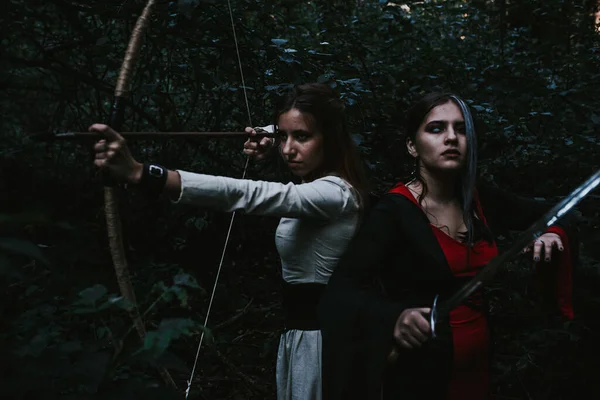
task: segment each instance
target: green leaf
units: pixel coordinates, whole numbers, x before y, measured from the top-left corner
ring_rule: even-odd
[[[34,357],[39,357],[43,351],[48,345],[49,336],[44,333],[40,333],[35,336],[32,339],[28,344],[18,349],[16,353],[21,356],[26,356],[28,355]]]
[[[195,278],[189,274],[183,273],[178,273],[174,278],[174,283],[175,285],[191,287],[192,288],[197,288],[199,289],[200,287]]]
[[[127,309],[132,307],[135,305],[128,301],[123,297],[112,294],[104,303],[97,307],[98,312],[99,311],[113,307],[123,309]]]
[[[98,311],[99,310],[95,307],[73,307],[71,310],[72,313],[77,314],[88,314],[97,313]]]
[[[0,276],[8,276],[14,278],[20,279],[24,279],[25,275],[17,265],[8,257],[0,252]]]
[[[168,302],[172,300],[173,298],[174,293],[174,288],[178,288],[175,286],[169,287],[165,285],[163,281],[159,281],[153,285],[152,290],[153,293],[158,293],[163,301]]]
[[[193,333],[193,328],[197,327],[198,323],[191,319],[177,318],[172,318],[168,319],[163,319],[160,324],[158,330],[160,332],[169,334],[173,339],[179,338],[183,334],[187,335]]]
[[[29,241],[10,237],[0,237],[0,252],[10,253],[9,254],[25,256],[29,258],[40,262],[45,265],[49,265],[50,264],[41,251],[38,246],[33,243]]]
[[[287,43],[289,41],[286,39],[271,39],[271,42],[277,46],[280,46]]]
[[[205,329],[202,325],[190,319],[178,318],[174,318],[172,319],[166,319],[162,320],[157,330],[153,331],[149,331],[145,339],[143,347],[134,354],[139,354],[145,352],[149,352],[155,357],[159,357],[169,346],[172,340],[176,340],[182,336],[189,336],[194,334],[199,330],[203,330],[205,333],[207,341],[212,342],[212,336],[209,330]]]
[[[184,287],[174,286],[171,288],[171,292],[175,294],[178,299],[179,300],[182,307],[187,307],[188,303],[188,294]]]
[[[142,350],[151,351],[156,357],[162,353],[167,349],[169,345],[171,340],[171,336],[167,334],[162,333],[158,331],[149,331],[144,340],[144,344]]]
[[[295,60],[295,58],[291,55],[287,53],[282,54],[284,55],[278,57],[279,59],[280,60],[286,63],[299,63],[299,62]]]
[[[79,384],[79,388],[89,393],[96,393],[100,385],[103,381],[106,375],[106,371],[110,364],[111,356],[108,352],[102,352],[85,352],[81,354],[79,359],[73,366],[73,371],[79,376],[83,378],[81,383]]]
[[[202,217],[196,217],[194,221],[194,227],[199,231],[201,231],[208,226],[208,222],[207,222],[206,218]]]
[[[318,77],[317,80],[318,83],[325,83],[329,81],[334,75],[335,74],[329,73],[325,74],[323,74]]]
[[[36,285],[32,285],[28,287],[25,293],[26,296],[29,296],[38,290],[40,288]]]
[[[62,343],[59,347],[61,351],[67,352],[68,353],[72,353],[80,351],[84,348],[83,347],[80,341],[70,341],[68,342]]]
[[[110,332],[110,329],[106,327],[102,326],[96,329],[96,334],[98,339],[102,339],[106,334]]]
[[[187,18],[190,19],[193,17],[193,13],[194,9],[200,2],[199,0],[178,0],[178,8],[179,12]]]
[[[107,289],[103,285],[97,284],[93,286],[83,290],[79,293],[80,299],[75,303],[77,304],[94,306],[97,301],[103,297],[107,293]]]
[[[167,350],[157,359],[159,365],[163,366],[169,370],[172,370],[184,373],[185,374],[189,374],[189,368],[184,360],[178,357],[171,352]]]

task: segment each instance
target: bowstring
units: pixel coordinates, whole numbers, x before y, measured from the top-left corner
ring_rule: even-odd
[[[253,126],[243,71],[236,32],[232,9],[230,0],[227,0],[228,8],[235,46],[244,97],[249,124],[250,128]],[[204,323],[204,327],[206,330],[218,282],[227,248],[229,241],[232,228],[236,214],[235,210],[232,214],[228,230],[223,248],[208,307]],[[188,398],[195,373],[201,348],[205,334],[205,330],[203,330],[199,342],[192,370],[186,391],[185,399]],[[249,163],[250,157],[247,156],[241,180],[246,177],[247,170]]]

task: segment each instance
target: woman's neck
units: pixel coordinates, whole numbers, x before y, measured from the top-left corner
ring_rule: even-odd
[[[420,172],[421,180],[426,184],[427,190],[425,196],[429,201],[438,204],[449,204],[457,201],[458,199],[456,188],[456,177],[448,174],[435,174],[422,168]],[[423,184],[416,179],[411,186],[421,196],[423,193]]]

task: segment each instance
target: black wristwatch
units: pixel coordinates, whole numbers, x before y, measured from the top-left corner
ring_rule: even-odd
[[[162,192],[166,183],[168,175],[168,170],[160,165],[154,164],[144,163],[143,170],[139,184],[140,188],[153,195],[160,195]]]

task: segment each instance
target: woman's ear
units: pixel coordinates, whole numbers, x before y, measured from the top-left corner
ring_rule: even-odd
[[[415,146],[414,142],[409,138],[406,139],[406,144],[408,152],[412,157],[416,158],[418,157],[418,153]]]

